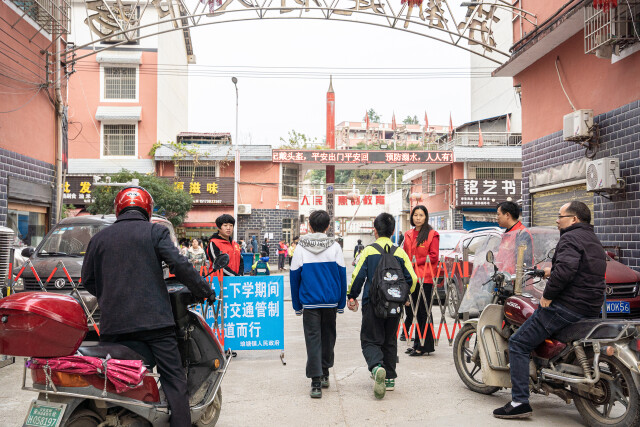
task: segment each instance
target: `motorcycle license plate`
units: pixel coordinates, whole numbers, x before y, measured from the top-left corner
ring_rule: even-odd
[[[630,313],[630,303],[625,301],[611,301],[613,302],[608,302],[606,303],[607,307],[607,313]]]
[[[38,400],[34,400],[30,405],[23,427],[60,427],[67,404],[42,401]]]

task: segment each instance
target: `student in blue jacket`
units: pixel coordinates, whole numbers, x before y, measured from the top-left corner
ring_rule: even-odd
[[[347,283],[346,278],[346,268],[341,247],[334,239],[325,235],[331,220],[326,210],[318,210],[310,214],[309,221],[310,233],[301,237],[293,255],[290,273],[290,281],[293,307],[297,315],[302,315],[307,354],[306,376],[312,379],[310,397],[315,398],[322,398],[322,388],[329,388],[329,369],[333,366],[336,335],[336,312],[342,313],[346,304]]]

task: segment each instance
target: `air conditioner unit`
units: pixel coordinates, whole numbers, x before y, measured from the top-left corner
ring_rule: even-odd
[[[237,209],[238,215],[247,215],[251,214],[251,204],[239,204]]]
[[[589,109],[580,109],[582,110],[577,110],[564,116],[563,121],[563,139],[566,141],[581,141],[590,139],[592,135],[591,129],[593,126],[593,110]]]
[[[622,181],[620,178],[619,163],[619,159],[615,157],[608,157],[588,162],[587,161],[586,172],[587,191],[602,191],[622,188]]]

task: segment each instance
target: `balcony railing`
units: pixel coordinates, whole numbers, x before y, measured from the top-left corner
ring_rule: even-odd
[[[348,142],[338,141],[337,144],[337,149],[358,150],[393,150],[395,141],[396,150],[439,150],[438,143],[434,142],[423,143],[422,141],[416,140],[409,140],[399,139],[394,141],[394,139],[382,139],[366,140],[362,139],[356,140],[353,139]]]
[[[50,34],[68,34],[70,21],[70,6],[68,0],[12,0],[14,4],[24,12],[23,16],[27,16],[34,20],[45,31]]]
[[[518,133],[496,132],[482,132],[483,140],[483,146],[521,146],[522,142],[522,136]],[[451,141],[440,142],[438,146],[440,150],[450,150],[454,147],[459,146],[466,146],[475,147],[479,146],[479,132],[456,132]]]

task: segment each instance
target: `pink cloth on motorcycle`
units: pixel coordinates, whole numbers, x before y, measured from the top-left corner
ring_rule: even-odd
[[[44,368],[47,364],[51,370],[65,373],[85,375],[104,374],[106,365],[106,374],[108,381],[112,383],[118,393],[139,387],[142,383],[147,371],[141,360],[130,360],[108,359],[106,360],[94,357],[82,356],[69,356],[63,357],[46,359],[38,358],[32,358],[27,363],[27,367],[34,369]]]

